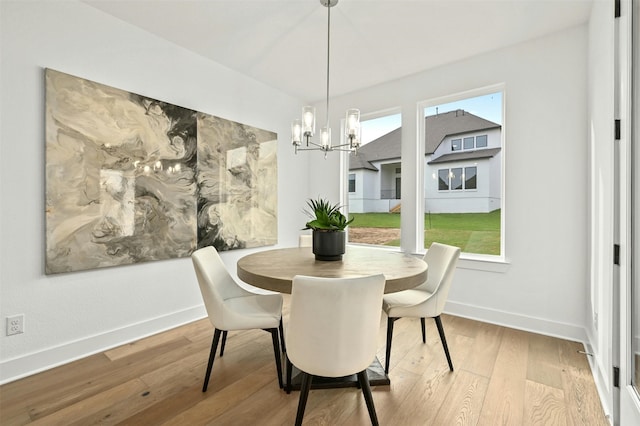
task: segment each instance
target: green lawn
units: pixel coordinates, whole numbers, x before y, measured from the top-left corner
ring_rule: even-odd
[[[500,255],[500,209],[489,213],[425,214],[425,248],[435,241],[460,247],[463,252]],[[391,213],[353,213],[349,216],[356,218],[350,227],[355,228],[359,227],[370,228],[400,228],[400,215]],[[386,245],[399,246],[399,239],[385,242]]]

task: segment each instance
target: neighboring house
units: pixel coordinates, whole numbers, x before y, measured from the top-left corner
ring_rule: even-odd
[[[424,204],[425,212],[449,213],[488,212],[501,208],[501,125],[459,109],[455,111],[425,117],[425,161]],[[388,212],[398,208],[401,204],[401,127],[362,146],[356,155],[350,154],[349,175],[349,211],[354,213],[363,212]]]

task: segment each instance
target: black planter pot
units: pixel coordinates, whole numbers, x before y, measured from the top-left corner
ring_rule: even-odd
[[[342,260],[342,256],[345,252],[345,240],[346,235],[344,231],[321,231],[313,230],[313,237],[312,250],[315,255],[315,259],[323,261],[337,261]]]

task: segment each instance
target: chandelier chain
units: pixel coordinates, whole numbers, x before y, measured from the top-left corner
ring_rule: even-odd
[[[331,18],[330,16],[331,6],[328,6],[327,9],[328,13],[327,38],[327,68],[326,87],[327,85],[326,94],[326,126],[329,127],[329,96],[330,90],[329,92],[330,82],[330,22]]]

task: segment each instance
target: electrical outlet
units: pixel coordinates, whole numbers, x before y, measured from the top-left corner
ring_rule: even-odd
[[[6,332],[7,336],[23,333],[24,331],[24,314],[19,314],[21,315],[16,315],[11,317],[7,317],[7,330]]]

